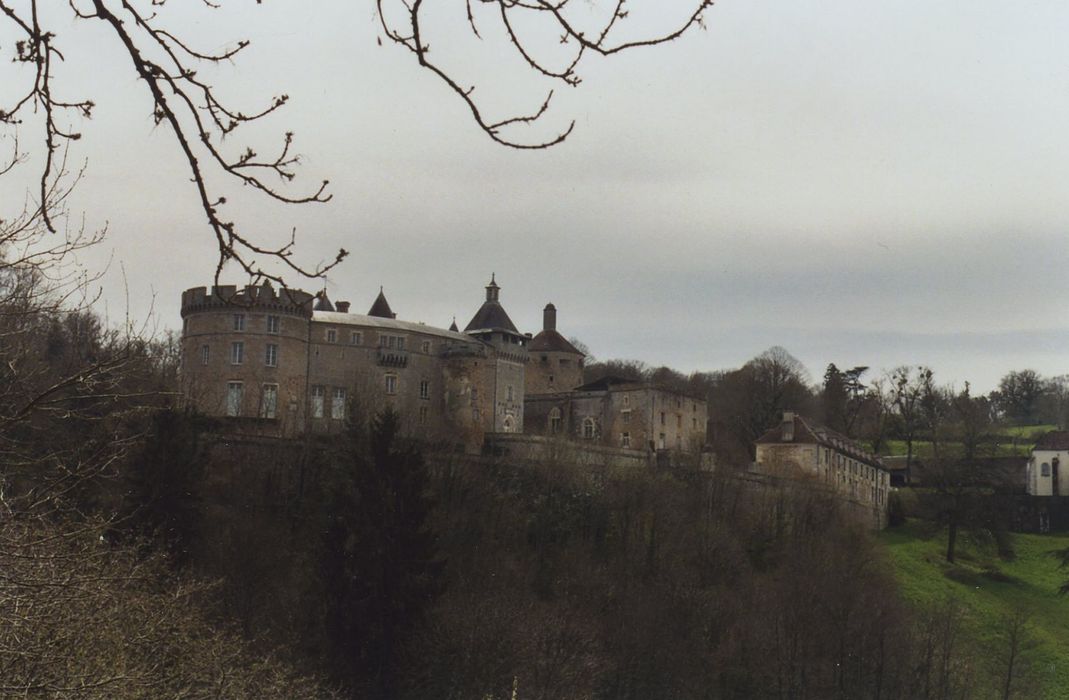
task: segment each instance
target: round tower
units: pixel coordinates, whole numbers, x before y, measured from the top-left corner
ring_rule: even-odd
[[[583,384],[583,363],[585,355],[560,334],[556,329],[556,307],[550,302],[543,310],[543,330],[528,342],[529,361],[526,371],[526,391],[528,395],[560,392],[571,390]]]
[[[302,426],[305,401],[309,333],[314,297],[300,290],[276,290],[268,283],[239,289],[232,285],[188,289],[182,294],[181,387],[188,401],[203,414],[242,422],[242,430],[282,436],[298,434]]]

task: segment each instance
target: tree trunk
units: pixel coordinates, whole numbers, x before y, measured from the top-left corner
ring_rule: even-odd
[[[948,538],[946,556],[947,562],[954,563],[955,559],[956,540],[958,532],[958,524],[956,518],[950,521],[948,528]]]

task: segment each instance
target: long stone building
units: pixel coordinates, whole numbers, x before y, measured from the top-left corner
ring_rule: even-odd
[[[344,428],[350,410],[371,414],[390,406],[400,414],[407,430],[426,439],[459,442],[478,450],[488,434],[535,433],[642,451],[699,451],[705,444],[706,402],[658,387],[614,382],[582,386],[584,355],[556,330],[556,309],[551,303],[544,308],[543,330],[534,336],[519,332],[500,302],[500,288],[493,277],[485,289],[485,299],[462,332],[454,324],[447,329],[397,319],[382,290],[365,314],[350,313],[350,304],[296,290],[276,290],[269,284],[239,288],[232,286],[187,289],[182,296],[182,387],[189,400],[200,412],[229,420],[233,430],[283,437],[336,432]],[[535,415],[535,424],[528,426],[527,415]]]
[[[890,488],[890,472],[880,459],[850,439],[834,431],[806,420],[792,412],[784,412],[780,425],[770,429],[756,441],[755,467],[758,472],[778,477],[807,479],[828,488],[848,500],[871,510],[876,520],[876,528],[885,526]]]

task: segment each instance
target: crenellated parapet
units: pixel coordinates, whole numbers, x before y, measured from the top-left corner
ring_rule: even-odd
[[[236,285],[223,285],[213,286],[209,292],[207,287],[197,287],[185,290],[182,295],[181,314],[183,318],[195,313],[224,311],[232,312],[236,309],[253,309],[278,315],[294,316],[308,319],[312,318],[314,296],[302,290],[294,289],[275,289],[266,281],[263,285],[249,285],[239,289]]]

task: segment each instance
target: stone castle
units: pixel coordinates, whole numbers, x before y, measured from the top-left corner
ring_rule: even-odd
[[[225,286],[191,288],[182,294],[182,388],[192,405],[205,414],[227,419],[235,431],[281,437],[331,433],[342,430],[351,411],[373,413],[388,405],[398,412],[407,431],[428,440],[461,443],[471,452],[482,448],[489,436],[525,435],[571,440],[601,447],[663,455],[700,453],[705,444],[707,409],[704,399],[650,384],[610,377],[583,385],[584,354],[557,331],[554,304],[544,307],[542,330],[536,335],[518,331],[500,301],[500,288],[492,276],[483,301],[462,332],[455,324],[442,328],[397,319],[382,290],[365,314],[351,313],[349,302],[332,303],[325,294],[274,288],[268,283],[241,288]]]

